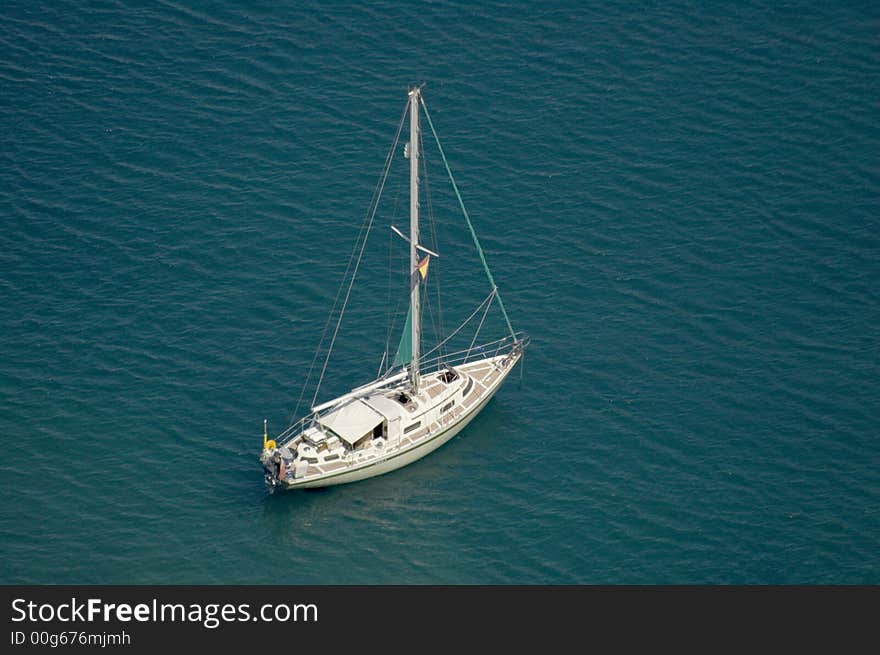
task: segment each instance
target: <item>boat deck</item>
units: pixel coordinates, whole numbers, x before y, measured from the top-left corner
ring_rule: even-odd
[[[491,395],[512,367],[501,368],[502,355],[455,367],[457,371],[467,376],[470,387],[462,401],[439,419],[411,433],[402,435],[394,445],[384,449],[372,448],[362,451],[347,452],[338,459],[333,461],[310,462],[308,467],[302,476],[297,478],[293,486],[303,481],[350,468],[354,466],[384,459],[390,454],[408,450],[417,446],[455,423],[475,407],[480,405],[487,395]],[[430,400],[439,397],[447,385],[435,378],[421,390]]]

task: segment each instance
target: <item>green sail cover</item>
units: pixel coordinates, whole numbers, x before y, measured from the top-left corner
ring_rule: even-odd
[[[412,346],[412,309],[410,306],[404,328],[394,360],[393,365],[395,367],[410,363],[413,357]]]

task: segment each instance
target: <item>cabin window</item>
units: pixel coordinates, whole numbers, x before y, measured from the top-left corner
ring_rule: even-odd
[[[444,405],[441,409],[441,413],[449,410],[454,406],[455,402],[454,400]]]
[[[408,433],[420,427],[421,425],[421,421],[416,421],[416,422],[408,426],[404,429],[404,433]]]

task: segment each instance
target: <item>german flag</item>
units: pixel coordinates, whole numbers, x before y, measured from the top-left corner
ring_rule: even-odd
[[[430,255],[426,255],[422,261],[418,263],[417,268],[422,280],[426,279],[428,271],[428,267],[429,263]]]
[[[412,275],[411,280],[411,287],[415,287],[420,281],[424,281],[427,278],[430,255],[426,255],[417,265],[415,270]]]

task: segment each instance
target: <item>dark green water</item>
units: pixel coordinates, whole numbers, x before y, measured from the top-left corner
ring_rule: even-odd
[[[527,3],[333,4],[56,2],[11,2],[0,7],[0,482],[0,583],[880,583],[880,224],[879,13],[875,3]],[[264,416],[277,431],[289,421],[411,85],[426,81],[424,95],[515,327],[533,338],[523,366],[469,428],[430,457],[390,475],[326,491],[269,496],[257,462]],[[374,375],[386,337],[388,221],[405,224],[406,186],[390,185],[365,288],[337,345],[321,399]],[[464,233],[457,234],[431,269],[444,280],[443,310],[451,325],[489,292]],[[461,223],[441,177],[434,175],[438,221]]]

